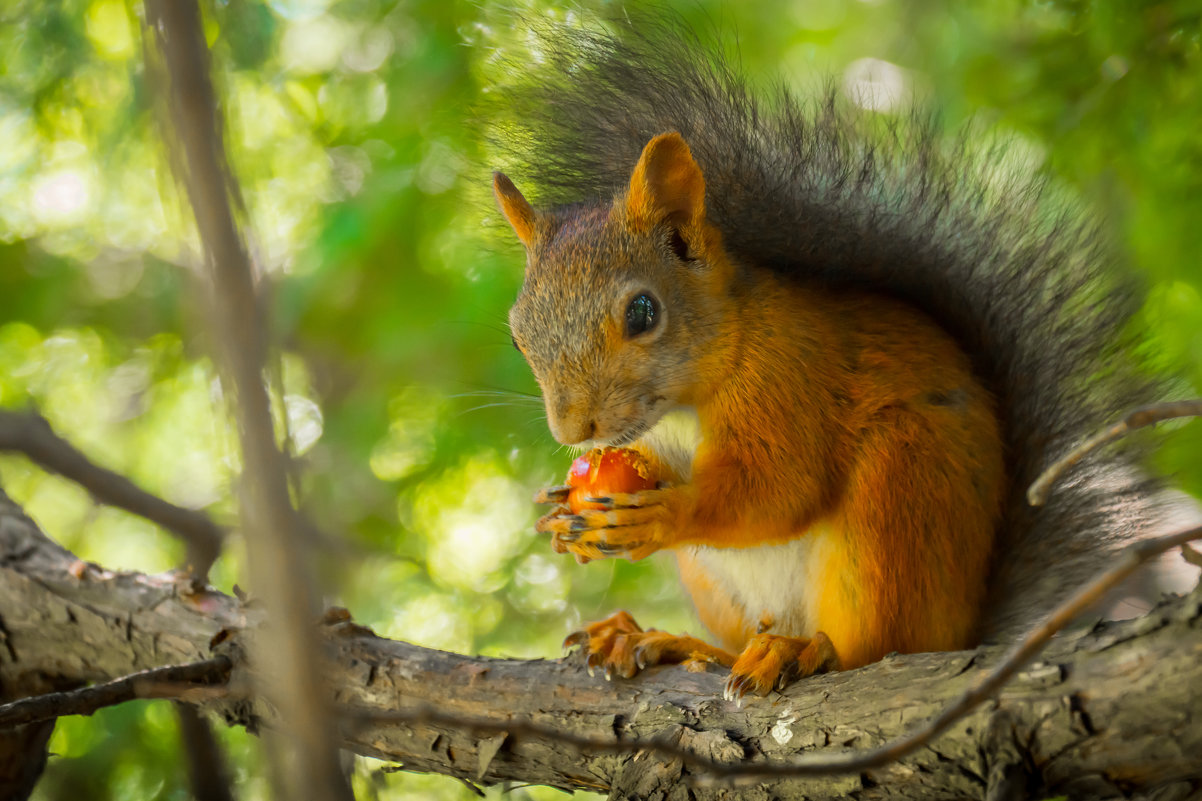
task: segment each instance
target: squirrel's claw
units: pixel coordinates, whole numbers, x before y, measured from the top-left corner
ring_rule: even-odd
[[[565,510],[556,510],[541,517],[535,524],[536,532],[561,535],[568,541],[574,539],[574,533],[580,531],[581,519],[575,515],[567,514]]]
[[[589,639],[588,631],[578,630],[569,634],[564,640],[561,646],[566,652],[580,645],[587,643]]]
[[[743,698],[750,686],[750,681],[749,677],[743,675],[739,675],[732,672],[729,676],[724,684],[723,695],[724,700],[735,702],[737,706],[741,707]]]
[[[568,496],[571,489],[568,485],[560,485],[556,486],[541,488],[534,494],[533,501],[538,504],[563,504],[567,502]]]
[[[605,558],[607,554],[602,553],[598,548],[574,544],[580,535],[580,519],[567,513],[566,508],[559,508],[538,519],[535,525],[536,532],[551,534],[551,548],[556,553],[572,553],[581,564],[597,559]]]
[[[571,523],[563,521],[566,516],[565,510],[557,509],[539,518],[535,524],[535,530],[540,533],[546,533],[556,535],[563,533],[568,533]],[[552,541],[554,546],[557,536]],[[566,551],[556,549],[561,553]]]

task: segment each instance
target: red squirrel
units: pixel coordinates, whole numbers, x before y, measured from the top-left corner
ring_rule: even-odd
[[[1021,499],[1026,483],[1070,439],[1148,395],[1155,381],[1137,379],[1120,354],[1121,332],[1137,298],[1104,255],[1090,222],[1066,216],[1039,178],[999,175],[960,148],[941,148],[936,133],[918,121],[910,134],[880,133],[830,96],[810,107],[787,99],[771,111],[761,106],[732,70],[678,40],[563,32],[559,58],[574,57],[574,69],[548,70],[520,120],[532,132],[531,175],[579,202],[536,209],[505,174],[494,175],[495,199],[528,254],[524,283],[510,314],[511,333],[542,389],[551,433],[564,445],[623,445],[642,453],[661,482],[657,489],[607,495],[596,509],[566,510],[566,487],[548,488],[536,499],[556,506],[537,526],[582,561],[673,551],[700,618],[719,644],[643,629],[623,611],[568,638],[589,651],[589,663],[626,677],[656,663],[715,662],[731,668],[726,695],[761,694],[811,672],[859,667],[889,653],[957,649],[1023,631],[1155,512],[1135,474],[1083,475],[1050,508],[1034,514]]]

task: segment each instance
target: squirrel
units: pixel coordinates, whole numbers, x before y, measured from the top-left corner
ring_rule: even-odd
[[[716,644],[642,628],[624,611],[569,636],[564,645],[584,644],[590,665],[627,678],[652,664],[713,662],[729,668],[725,696],[761,695],[807,674],[863,666],[889,653],[960,649],[1021,634],[1105,563],[1115,549],[1156,524],[1164,514],[1133,445],[1117,453],[1109,467],[1082,470],[1043,510],[1027,507],[1025,488],[1058,453],[1116,413],[1150,401],[1161,385],[1131,358],[1131,321],[1142,291],[1117,265],[1098,222],[1058,194],[1045,175],[1024,175],[995,148],[945,141],[932,117],[918,112],[889,125],[840,101],[834,89],[807,103],[782,93],[760,100],[727,61],[669,23],[603,33],[560,27],[543,37],[544,64],[509,101],[531,176],[549,204],[536,209],[505,174],[494,173],[494,198],[527,253],[524,282],[509,315],[511,334],[542,389],[551,433],[565,446],[626,446],[642,453],[662,482],[654,489],[596,499],[603,508],[568,512],[565,487],[543,489],[535,499],[555,506],[536,526],[580,561],[674,551],[683,584]]]

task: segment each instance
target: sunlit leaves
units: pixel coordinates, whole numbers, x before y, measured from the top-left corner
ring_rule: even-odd
[[[134,33],[134,25],[127,12],[125,3],[120,0],[95,0],[89,6],[85,16],[87,37],[100,57],[118,61],[128,59],[135,54],[137,44]]]

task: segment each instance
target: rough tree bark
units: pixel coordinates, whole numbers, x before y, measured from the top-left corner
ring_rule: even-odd
[[[777,760],[802,752],[875,746],[933,714],[974,682],[999,657],[1000,649],[892,657],[868,668],[806,680],[782,694],[748,701],[742,709],[721,699],[721,675],[688,673],[678,667],[654,670],[636,680],[608,682],[588,676],[576,660],[522,661],[465,657],[383,639],[346,620],[324,625],[338,703],[368,712],[427,708],[510,727],[501,733],[419,719],[406,722],[346,721],[341,739],[348,750],[401,763],[410,770],[442,773],[485,784],[511,780],[606,792],[617,798],[927,798],[1113,797],[1184,798],[1202,791],[1202,591],[1162,605],[1146,617],[1057,641],[991,704],[979,709],[934,743],[895,764],[863,774],[769,781],[736,790],[698,782],[696,770],[656,754],[583,752],[560,739],[524,730],[518,718],[575,735],[625,739],[662,737],[718,762]],[[253,637],[258,615],[227,595],[197,589],[173,576],[112,572],[82,563],[46,536],[0,491],[0,680],[6,688],[78,685],[157,666],[209,658],[211,637],[223,629],[245,629]],[[202,694],[188,700],[234,723],[271,726],[271,710],[244,694],[253,685],[237,650],[228,694]]]

